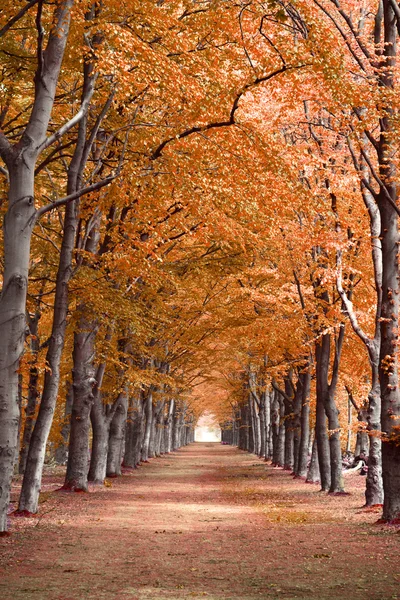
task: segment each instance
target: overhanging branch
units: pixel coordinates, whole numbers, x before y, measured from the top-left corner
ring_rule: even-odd
[[[165,147],[175,140],[180,140],[196,133],[201,133],[213,129],[231,126],[235,124],[235,114],[239,107],[240,100],[244,94],[260,84],[266,82],[275,77],[287,71],[299,69],[306,67],[309,64],[303,64],[294,66],[288,65],[284,65],[280,68],[265,76],[256,78],[255,80],[243,86],[234,99],[231,110],[229,115],[229,119],[215,122],[200,126],[197,126],[190,128],[175,136],[164,140],[154,151],[151,156],[152,161],[158,159],[162,154]]]

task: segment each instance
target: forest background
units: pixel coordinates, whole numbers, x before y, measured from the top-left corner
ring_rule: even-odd
[[[0,526],[6,532],[10,485],[16,462],[24,475],[18,513],[36,513],[45,454],[67,464],[65,489],[85,490],[89,480],[102,485],[106,475],[119,475],[122,461],[129,467],[190,440],[192,425],[203,411],[211,409],[228,431],[248,437],[231,439],[305,477],[311,431],[322,490],[343,493],[342,460],[350,401],[364,435],[363,452],[369,453],[366,503],[383,505],[383,520],[393,522],[400,518],[400,399],[398,385],[398,219],[397,190],[399,109],[397,43],[400,27],[400,7],[395,0],[191,1],[4,1],[0,10],[0,143],[3,229],[2,244],[3,285],[0,306]]]

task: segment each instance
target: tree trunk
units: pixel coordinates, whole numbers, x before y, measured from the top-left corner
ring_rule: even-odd
[[[274,393],[273,391],[269,394],[268,405],[268,412],[269,418],[267,422],[268,426],[268,428],[267,432],[268,432],[267,438],[268,450],[268,459],[272,460],[273,454],[273,442],[272,419],[272,408],[274,400]]]
[[[249,431],[248,444],[248,452],[253,453],[255,452],[255,438],[254,431],[255,427],[254,418],[252,407],[252,402],[251,398],[248,398],[247,409],[248,433]]]
[[[315,434],[313,443],[310,463],[308,469],[306,480],[307,483],[320,483],[320,470],[318,457],[319,455],[317,445],[317,438]]]
[[[136,468],[140,462],[140,457],[142,442],[143,423],[144,419],[143,402],[140,393],[138,398],[131,397],[127,414],[126,433],[125,451],[124,455],[123,466],[127,468]]]
[[[84,313],[79,320],[78,330],[74,335],[73,366],[73,403],[71,417],[71,424],[68,459],[66,476],[63,488],[75,491],[87,491],[89,460],[89,443],[90,415],[94,398],[93,388],[96,383],[94,364],[93,366],[95,340],[97,333],[97,324],[87,319]],[[81,310],[86,311],[84,305]]]
[[[299,452],[296,475],[299,477],[307,477],[308,453],[310,430],[309,425],[310,403],[309,405],[310,397],[310,391],[311,375],[308,369],[305,373],[301,374],[302,382],[301,417],[300,415],[301,427]]]
[[[151,430],[150,440],[149,447],[149,458],[153,458],[159,456],[160,437],[162,429],[163,409],[166,401],[158,401],[153,403],[152,409]]]
[[[156,428],[155,451],[155,455],[160,456],[165,451],[163,450],[164,446],[163,442],[164,436],[164,423],[165,399],[160,402],[160,408],[157,415],[156,420]]]
[[[172,449],[172,445],[173,423],[173,418],[174,406],[175,402],[172,398],[169,403],[168,413],[166,421],[165,435],[166,437],[166,445],[165,452],[170,453]]]
[[[41,313],[37,310],[33,318],[29,318],[29,326],[31,338],[31,342],[32,362],[30,366],[29,373],[28,392],[27,405],[25,411],[25,422],[23,431],[20,455],[19,460],[19,473],[24,475],[29,447],[35,420],[37,401],[39,396],[38,385],[39,374],[37,365],[37,361],[40,343],[38,336],[38,326]]]
[[[362,430],[357,432],[356,442],[355,449],[354,453],[355,457],[368,457],[369,453],[369,436],[366,431]],[[367,416],[366,412],[363,408],[358,415],[358,420],[363,422],[367,422]]]
[[[66,400],[64,414],[64,420],[63,425],[61,429],[61,436],[62,440],[57,448],[56,447],[55,456],[56,462],[60,465],[64,465],[67,463],[68,455],[68,445],[70,430],[70,426],[71,416],[73,401],[73,387],[71,382],[67,382]]]
[[[107,459],[111,421],[114,415],[115,407],[103,403],[101,388],[105,371],[106,363],[104,362],[98,366],[96,374],[96,384],[93,396],[93,402],[90,414],[90,418],[92,427],[92,444],[88,480],[96,484],[103,484],[106,476]]]
[[[47,441],[50,431],[59,390],[60,370],[61,357],[64,345],[68,306],[68,284],[70,280],[72,271],[72,260],[77,222],[77,209],[75,203],[71,203],[66,208],[64,224],[64,231],[57,277],[52,332],[46,357],[46,369],[44,377],[43,391],[39,411],[30,443],[25,471],[18,508],[18,512],[27,511],[33,513],[37,512],[40,488]]]
[[[393,204],[397,204],[396,167],[394,160],[395,150],[393,143],[393,109],[390,105],[382,107],[384,111],[380,121],[381,130],[378,148],[379,176],[384,183],[385,189],[381,186],[377,201],[381,219],[382,261],[383,265],[382,282],[381,337],[379,364],[379,374],[382,404],[381,425],[385,437],[382,446],[382,468],[384,495],[383,518],[386,522],[400,522],[400,439],[399,430],[400,408],[400,396],[398,371],[399,315],[400,288],[399,281],[399,262],[398,258],[399,244],[398,215],[386,196],[389,195]],[[392,3],[388,0],[383,0],[384,32],[383,58],[381,64],[380,85],[389,91],[394,89],[394,76],[396,64],[397,22]]]
[[[265,458],[266,454],[266,409],[265,411],[266,405],[266,396],[265,392],[262,392],[260,399],[259,421],[260,423],[260,443],[259,454],[258,454],[260,458]]]
[[[248,402],[250,419],[251,425],[251,431],[252,447],[251,452],[258,454],[258,418],[256,414],[256,407],[255,402],[251,394],[249,394]]]
[[[293,471],[294,463],[294,433],[292,419],[291,417],[285,415],[284,428],[285,428],[284,445],[284,469],[289,471]]]
[[[303,374],[299,372],[296,387],[295,395],[293,403],[293,408],[294,414],[293,421],[293,474],[298,478],[299,458],[300,451],[301,431],[301,415],[303,395]]]
[[[284,467],[285,455],[285,439],[284,410],[284,404],[281,395],[276,391],[274,391],[274,400],[272,408],[272,417],[273,439],[273,465]]]
[[[284,469],[286,470],[293,471],[294,463],[294,422],[293,417],[294,405],[293,403],[294,397],[292,393],[293,388],[292,381],[292,370],[290,370],[289,375],[285,379],[285,396],[283,397],[284,415],[285,439]]]
[[[18,165],[10,164],[8,168],[10,177],[9,207],[4,219],[4,264],[3,289],[0,300],[0,456],[0,531],[7,531],[7,513],[9,502],[10,490],[18,444],[18,433],[20,413],[18,399],[18,375],[19,363],[23,350],[25,338],[25,311],[32,226],[28,225],[34,214],[33,195],[33,180],[34,162],[32,158],[27,165],[24,160]]]
[[[107,460],[106,475],[108,477],[116,477],[121,475],[121,467],[123,458],[125,433],[128,402],[128,394],[126,389],[119,394],[114,415],[113,416],[109,432],[109,439]]]
[[[379,364],[378,352],[374,351],[374,360],[370,360],[372,371],[372,386],[368,398],[367,418],[369,438],[368,467],[365,495],[366,499],[366,506],[382,505],[384,500],[382,473],[382,442],[380,438],[381,404],[379,376],[378,364]]]
[[[111,422],[105,411],[105,407],[96,408],[94,411],[94,404],[91,413],[91,419],[93,435],[89,470],[88,475],[88,481],[98,484],[103,484],[106,476],[107,459],[108,451],[109,435]]]
[[[149,458],[149,452],[150,440],[152,424],[152,415],[153,411],[152,406],[152,392],[153,391],[149,390],[146,398],[144,406],[145,424],[145,428],[141,458],[141,462],[148,462]]]
[[[241,407],[241,419],[243,431],[243,444],[242,449],[249,452],[250,450],[250,432],[251,426],[249,422],[249,408],[247,403]]]
[[[330,493],[340,493],[344,492],[344,486],[342,472],[342,456],[340,436],[339,412],[334,399],[333,393],[330,393],[325,404],[325,408],[328,419],[328,425],[330,432],[329,438],[331,473],[331,478]]]
[[[25,317],[31,235],[35,221],[34,190],[34,178],[36,161],[46,134],[55,96],[58,78],[68,35],[73,0],[64,0],[57,5],[43,58],[35,77],[35,96],[28,123],[18,142],[12,147],[2,132],[0,136],[0,154],[7,166],[9,177],[8,207],[3,222],[4,235],[3,239],[4,261],[3,286],[0,302],[0,423],[0,532],[7,530],[7,513],[13,472],[18,441],[19,413],[18,398],[18,376],[19,362],[23,351],[25,336]]]
[[[315,347],[316,363],[316,388],[317,392],[316,411],[316,419],[315,434],[317,442],[318,458],[321,486],[322,491],[329,491],[331,483],[330,454],[330,448],[326,424],[325,401],[324,397],[327,393],[327,389],[326,379],[329,368],[330,338],[328,339],[329,333],[316,341]]]
[[[47,351],[43,390],[39,411],[30,443],[19,503],[18,512],[37,512],[40,488],[47,441],[50,431],[58,395],[60,375],[60,363],[64,345],[68,306],[68,286],[72,273],[72,256],[78,219],[78,202],[74,201],[67,204],[65,211],[63,234],[56,283],[52,330]],[[76,192],[81,183],[80,179],[86,162],[82,163],[82,158],[85,150],[87,117],[85,113],[79,123],[76,147],[68,170],[67,195]],[[82,96],[82,106],[92,98],[94,88],[93,63],[85,62]],[[65,27],[69,28],[69,15],[73,0],[62,3],[67,13],[62,19],[68,15],[67,22],[59,22],[60,31],[64,29],[65,36]],[[48,86],[43,83],[43,93],[48,99],[49,93]],[[51,86],[55,92],[56,80],[52,77]],[[41,121],[43,119],[42,110],[39,109]],[[38,78],[43,79],[39,73]],[[57,35],[56,30],[53,35]]]

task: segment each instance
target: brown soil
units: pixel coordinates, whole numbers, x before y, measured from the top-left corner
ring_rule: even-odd
[[[57,469],[46,476],[40,512],[35,518],[11,518],[12,537],[0,539],[3,570],[0,580],[0,597],[4,600],[159,600],[166,599],[251,600],[261,598],[375,600],[400,599],[400,537],[398,528],[374,525],[380,513],[362,511],[364,478],[352,474],[345,480],[351,496],[333,497],[318,492],[318,487],[293,479],[289,473],[270,467],[255,457],[226,446],[197,443],[151,463],[108,483],[109,487],[86,494],[75,494],[52,491],[62,483],[61,472]]]

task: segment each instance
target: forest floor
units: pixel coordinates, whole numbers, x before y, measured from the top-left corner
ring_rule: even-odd
[[[318,487],[293,479],[288,472],[273,468],[252,455],[218,444],[196,443],[177,452],[155,460],[89,494],[75,494],[53,491],[63,483],[60,468],[49,469],[44,481],[39,516],[32,518],[11,518],[12,536],[0,539],[1,564],[0,595],[1,600],[159,600],[206,599],[210,600],[301,599],[320,600],[333,598],[373,600],[400,599],[400,529],[375,524],[379,514],[362,511],[364,477],[349,474],[346,481],[350,496],[334,497],[318,492]]]

